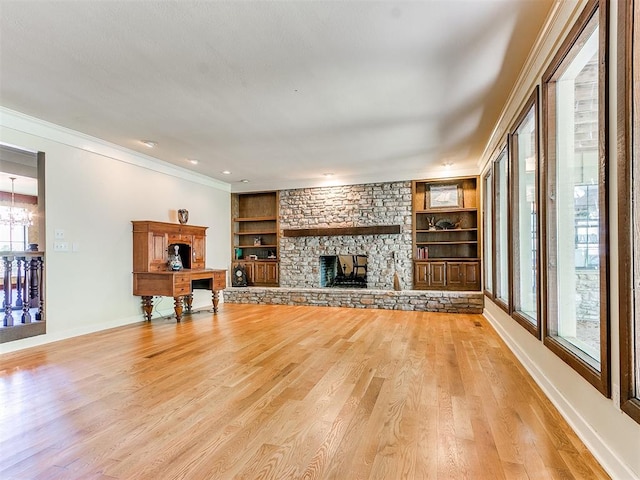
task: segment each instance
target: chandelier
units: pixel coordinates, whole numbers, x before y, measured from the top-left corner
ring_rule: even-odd
[[[11,227],[18,226],[28,226],[32,225],[33,221],[31,212],[25,208],[15,206],[15,198],[14,183],[17,177],[9,177],[11,181],[11,205],[7,208],[0,209],[0,224],[7,225]]]

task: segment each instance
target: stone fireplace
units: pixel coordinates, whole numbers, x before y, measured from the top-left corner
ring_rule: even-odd
[[[320,258],[324,256],[366,256],[367,262],[366,285],[369,290],[393,290],[393,274],[397,271],[404,289],[412,289],[411,234],[411,182],[391,182],[371,184],[287,190],[280,191],[280,229],[318,229],[318,235],[295,237],[280,235],[280,286],[292,288],[322,288]],[[322,235],[324,230],[352,227],[372,227],[382,225],[398,225],[400,233],[338,235],[334,233]]]
[[[412,290],[412,254],[411,181],[288,190],[280,190],[279,220],[280,236],[280,287],[267,288],[257,287],[234,288],[225,290],[225,302],[257,304],[302,305],[471,313],[482,313],[484,295],[480,292],[432,292]],[[349,257],[366,256],[366,288],[325,288],[327,269],[331,269],[322,258],[337,257],[336,263],[342,257]],[[393,278],[396,271],[399,277],[402,291],[394,291]],[[286,230],[309,230],[303,235],[283,235]],[[391,233],[377,228],[382,225],[397,227]]]

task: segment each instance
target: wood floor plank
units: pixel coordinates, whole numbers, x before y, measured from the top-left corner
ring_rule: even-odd
[[[0,356],[0,394],[5,404],[0,414],[0,478],[14,479],[218,479],[334,479],[338,480],[407,479],[607,479],[605,472],[482,316],[434,313],[289,306],[222,305],[218,314],[198,313],[177,324],[171,318],[130,325]]]

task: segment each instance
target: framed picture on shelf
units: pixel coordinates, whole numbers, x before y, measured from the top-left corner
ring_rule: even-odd
[[[463,193],[461,188],[455,184],[435,184],[429,186],[429,195],[425,197],[425,209],[450,208],[463,208]]]

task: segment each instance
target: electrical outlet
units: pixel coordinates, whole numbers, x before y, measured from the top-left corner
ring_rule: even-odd
[[[54,238],[57,239],[64,239],[65,237],[65,233],[63,229],[55,229],[54,232]]]
[[[53,246],[53,250],[59,252],[65,252],[69,251],[69,244],[68,242],[56,241]]]

